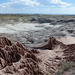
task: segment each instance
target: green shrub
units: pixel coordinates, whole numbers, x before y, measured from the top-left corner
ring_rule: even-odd
[[[61,71],[59,70],[58,70],[55,75],[61,75]]]
[[[67,70],[71,69],[72,65],[70,63],[64,62],[62,63],[61,63],[58,69],[58,71],[53,75],[60,75],[65,71],[69,71]]]
[[[69,71],[67,70],[71,69],[72,65],[69,63],[62,63],[59,67],[59,69],[66,71]]]

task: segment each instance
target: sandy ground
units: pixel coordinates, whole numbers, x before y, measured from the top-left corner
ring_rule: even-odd
[[[59,46],[53,50],[39,50],[40,52],[41,53],[36,56],[42,60],[43,61],[39,63],[40,69],[41,67],[42,71],[43,69],[46,74],[50,74],[57,71],[58,69],[57,68],[59,64],[62,60],[60,59],[61,60],[57,59],[54,58],[58,57],[63,58],[63,54],[62,49],[61,50]]]
[[[57,72],[58,70],[58,66],[63,60],[62,59],[64,58],[63,53],[64,55],[63,51],[64,50],[59,47],[61,46],[58,46],[56,47],[52,50],[39,50],[40,52],[41,53],[36,56],[42,60],[42,63],[39,63],[39,65],[41,68],[42,69],[48,74],[52,74],[53,72]],[[69,37],[71,36],[67,37],[66,37],[58,39],[56,40],[60,40],[59,41],[64,43],[65,44],[74,44],[75,42],[75,38],[73,37]],[[74,69],[73,71],[67,72],[66,72],[63,74],[61,75],[70,75],[74,72],[75,73]],[[57,56],[59,59],[56,59]]]
[[[69,36],[65,36],[67,37],[63,37],[59,39],[56,40],[60,41],[65,44],[75,44],[75,37]]]

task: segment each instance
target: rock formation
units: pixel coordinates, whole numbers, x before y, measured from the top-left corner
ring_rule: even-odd
[[[19,42],[13,43],[11,41],[4,37],[0,37],[0,70],[2,70],[4,74],[2,75],[6,74],[11,75],[9,74],[18,75],[43,75],[43,73],[39,67],[37,63],[39,60],[33,53],[37,52],[35,53],[39,52],[34,50],[30,51],[22,46]]]
[[[65,56],[67,56],[65,58],[66,60],[75,62],[75,44],[69,44],[68,46],[67,44],[67,49],[66,49],[63,51]]]
[[[64,44],[61,42],[52,37],[50,37],[48,41],[44,46],[38,47],[34,47],[32,48],[39,49],[46,49],[53,50],[56,46],[60,46],[61,49],[63,49],[64,55],[67,57],[65,57],[67,60],[75,62],[75,44],[67,44],[69,45]]]
[[[33,18],[32,17],[31,22],[35,21],[33,22],[44,23],[49,23],[54,21],[50,18],[51,19],[45,18]]]
[[[46,67],[42,67],[45,68],[45,70],[47,74],[49,72],[51,75],[53,73],[56,72],[57,69],[61,63],[61,62],[75,62],[75,44],[68,44],[67,45],[57,40],[54,38],[53,37],[49,38],[48,42],[44,46],[41,46],[41,47],[33,47],[37,49],[47,49],[47,51],[43,53],[43,52],[40,55],[42,55],[42,58],[40,57],[44,63],[43,63]],[[57,48],[59,46],[60,48]],[[49,49],[50,51],[48,51]],[[42,58],[44,58],[43,60]],[[45,57],[46,57],[46,58]],[[47,59],[47,60],[46,60]],[[48,68],[47,68],[48,67]]]
[[[50,37],[46,43],[47,44],[42,45],[44,46],[38,47],[34,47],[32,48],[39,49],[46,49],[53,50],[51,49],[56,48],[54,47],[58,45],[62,46],[60,47],[65,46],[62,42],[60,42],[53,37]]]
[[[29,50],[26,48],[22,46],[23,45],[18,42],[12,43],[11,41],[4,37],[0,37],[0,74],[4,75],[8,74],[6,75],[12,75],[10,74],[17,75],[45,75],[52,74],[57,71],[58,66],[59,66],[62,61],[75,62],[75,44],[67,44],[69,45],[64,44],[61,42],[52,37],[51,38],[50,37],[48,41],[44,46],[40,47],[33,47],[36,48],[43,49],[47,49],[47,51],[45,50],[41,51],[43,50],[38,51],[40,50],[34,50],[36,49]],[[56,48],[55,50],[56,46],[60,46],[60,48],[56,50]]]

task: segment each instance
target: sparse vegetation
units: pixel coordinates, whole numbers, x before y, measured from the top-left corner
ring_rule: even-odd
[[[58,70],[55,75],[61,75],[61,74],[60,70]]]
[[[0,14],[0,22],[2,23],[6,22],[5,23],[9,22],[12,23],[9,21],[13,20],[13,22],[29,22],[30,20],[30,16],[31,16],[33,15],[21,14]]]
[[[48,18],[58,18],[56,17],[60,18],[61,17],[62,18],[67,17],[65,18],[69,17],[67,18],[74,17],[75,17],[75,15],[42,15],[38,14],[40,15],[36,14],[32,15],[34,14],[0,14],[0,22],[3,23],[5,22],[6,24],[7,22],[12,23],[8,21],[14,20],[12,21],[15,22],[30,22],[31,18],[31,17],[35,17]]]
[[[58,69],[58,71],[53,75],[60,75],[65,71],[67,71],[71,69],[72,68],[72,64],[71,63],[63,62],[65,63],[61,63],[61,64]]]
[[[69,63],[62,63],[59,67],[59,69],[66,71],[69,71],[67,70],[71,69],[72,65]]]

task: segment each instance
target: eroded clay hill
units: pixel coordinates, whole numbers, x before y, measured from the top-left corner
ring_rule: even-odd
[[[4,37],[1,37],[0,40],[0,71],[1,69],[0,75],[2,72],[2,75],[6,74],[4,75],[8,74],[9,75],[11,74],[16,75],[43,75],[43,73],[39,67],[37,63],[38,63],[39,59],[33,54],[33,52],[37,53],[39,52],[34,50],[30,51],[22,46],[19,42],[13,43],[11,41]]]
[[[40,50],[34,50],[36,49],[30,50],[29,50],[26,48],[22,46],[23,45],[18,42],[12,43],[11,41],[4,37],[0,37],[0,74],[3,75],[46,75],[51,74],[57,71],[58,69],[58,67],[62,61],[68,61],[75,62],[75,44],[67,44],[69,45],[64,44],[61,42],[52,37],[50,38],[49,38],[48,42],[44,45],[40,47],[33,47]],[[45,49],[46,50],[41,50],[41,49]]]
[[[62,42],[59,41],[52,37],[50,37],[48,41],[44,46],[40,47],[36,47],[34,48],[43,49],[48,49],[52,50],[56,48],[58,46],[60,46],[61,49],[63,49],[63,52],[62,50],[64,57],[65,55],[64,59],[66,59],[66,60],[75,62],[75,44],[67,44],[67,45],[62,43]]]
[[[60,46],[61,50],[62,49],[64,50],[62,51],[64,56],[66,57],[63,59],[68,59],[66,60],[75,62],[75,44],[66,44],[68,45],[61,43],[63,42],[61,42],[57,40],[53,37],[50,37],[45,45],[44,45],[40,47],[34,47],[32,48],[41,49],[45,49],[52,50],[56,48],[58,46]]]
[[[42,61],[40,64],[40,65],[43,69],[47,75],[49,74],[53,74],[53,73],[58,71],[58,68],[62,62],[75,62],[75,44],[65,44],[59,41],[52,37],[50,38],[49,38],[47,43],[44,45],[40,47],[35,47],[33,48],[40,49],[45,49],[43,51],[41,50],[39,55],[37,55]],[[42,66],[41,64],[42,62]]]

